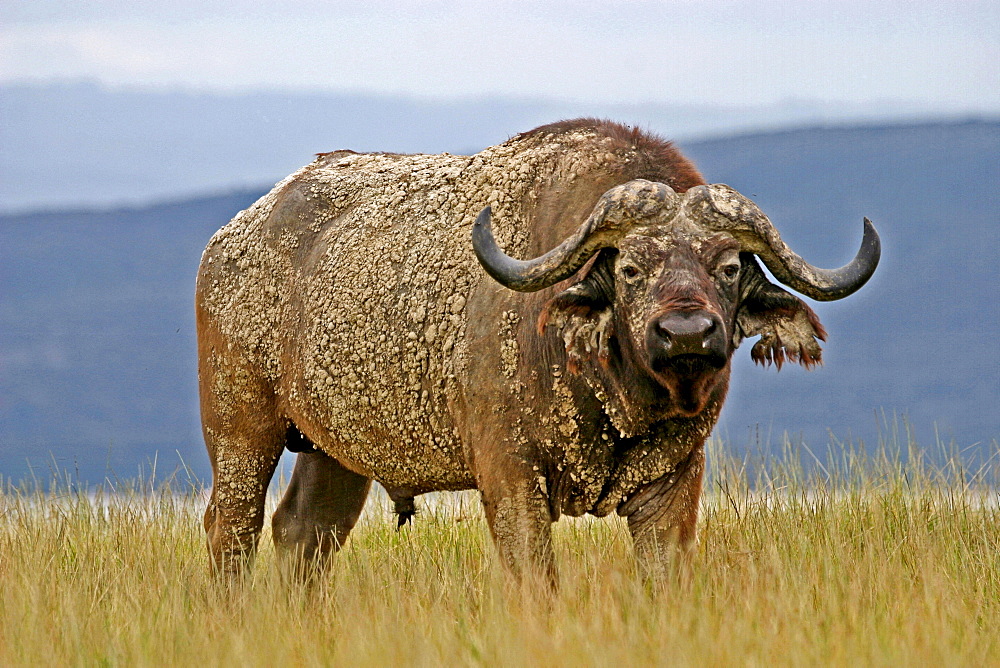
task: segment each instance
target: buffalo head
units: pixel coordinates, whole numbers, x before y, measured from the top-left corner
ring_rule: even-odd
[[[834,271],[812,267],[785,245],[771,223],[755,204],[726,185],[697,186],[679,195],[664,183],[635,180],[606,191],[587,220],[559,246],[536,259],[519,261],[504,254],[493,239],[489,207],[480,214],[473,228],[473,247],[485,271],[504,286],[521,292],[548,288],[584,269],[579,280],[550,300],[539,315],[539,331],[552,324],[561,328],[570,370],[578,372],[584,360],[595,355],[600,364],[585,366],[612,405],[612,416],[624,435],[654,419],[697,416],[714,397],[720,405],[728,384],[730,356],[744,337],[761,336],[751,353],[755,362],[782,364],[786,359],[810,366],[819,362],[825,333],[814,312],[798,298],[768,281],[754,257],[758,257],[780,282],[816,300],[835,300],[855,292],[870,278],[878,262],[881,246],[875,229],[866,218],[862,247],[852,263]]]

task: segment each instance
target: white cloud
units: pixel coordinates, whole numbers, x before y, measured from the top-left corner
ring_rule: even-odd
[[[751,3],[717,0],[683,0],[676,2],[488,2],[331,3],[297,0],[266,6],[247,0],[226,2],[62,1],[37,0],[0,10],[0,79],[89,76],[110,83],[148,83],[220,89],[274,87],[350,89],[428,96],[522,95],[628,102],[764,103],[793,98],[855,102],[901,99],[949,109],[1000,110],[1000,12],[994,3],[862,2],[821,0],[811,3],[777,0]]]

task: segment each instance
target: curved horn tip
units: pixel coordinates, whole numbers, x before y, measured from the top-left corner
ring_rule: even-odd
[[[478,215],[474,222],[474,227],[489,226],[491,222],[491,206],[486,206]]]
[[[482,263],[484,256],[500,252],[493,237],[492,231],[491,218],[492,211],[490,206],[486,206],[477,216],[472,227],[472,240],[474,250]]]
[[[874,225],[868,217],[864,217],[863,221],[864,225],[864,236],[865,240],[871,239],[872,243],[880,243],[880,238]]]
[[[489,276],[504,286],[517,291],[534,291],[546,286],[539,285],[537,279],[530,272],[532,263],[518,260],[507,256],[497,243],[493,235],[491,223],[491,207],[487,206],[478,215],[472,227],[471,239],[474,252],[480,264]]]
[[[872,262],[877,266],[881,253],[881,244],[880,237],[872,221],[868,218],[864,216],[864,230],[863,234],[862,247],[867,250]],[[872,273],[876,267],[872,267]]]
[[[847,265],[837,270],[820,270],[830,278],[832,285],[813,294],[803,293],[820,301],[831,301],[846,297],[860,289],[873,275],[880,261],[881,249],[880,237],[870,219],[864,217],[864,231],[861,246],[853,260]]]

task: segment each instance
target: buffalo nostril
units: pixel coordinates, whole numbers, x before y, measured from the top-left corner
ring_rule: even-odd
[[[703,347],[708,348],[710,344],[710,338],[715,332],[717,328],[717,324],[714,319],[709,319],[709,323],[702,336],[703,339],[702,344]]]
[[[670,355],[690,353],[702,353],[712,347],[713,335],[719,328],[716,319],[704,313],[698,312],[683,312],[668,314],[656,320],[654,326],[655,335],[664,343]]]
[[[665,318],[657,321],[655,325],[655,330],[658,335],[662,338],[668,340],[671,338],[671,334]]]
[[[712,332],[716,326],[714,320],[702,314],[672,314],[658,319],[657,328],[668,338],[687,337],[696,336],[701,337],[706,336]]]

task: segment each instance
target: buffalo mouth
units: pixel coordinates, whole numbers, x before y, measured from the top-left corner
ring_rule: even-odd
[[[712,354],[682,354],[673,356],[653,356],[652,363],[653,376],[659,385],[669,396],[669,402],[679,416],[690,417],[700,413],[705,407],[722,374],[727,362],[724,356]]]
[[[651,361],[654,372],[658,373],[670,373],[680,377],[693,378],[720,370],[726,365],[726,357],[712,353],[704,354],[697,354],[689,353],[671,356],[654,354]]]

